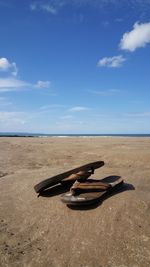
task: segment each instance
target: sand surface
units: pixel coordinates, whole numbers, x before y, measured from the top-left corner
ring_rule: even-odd
[[[150,138],[132,138],[100,137],[98,138],[0,138],[0,266],[21,267],[32,266],[36,267],[40,266],[45,267],[150,267]],[[124,189],[120,192],[109,197],[97,205],[86,209],[70,209],[60,201],[60,193],[65,192],[62,187],[46,196],[38,198],[33,188],[35,184],[46,178],[60,173],[81,165],[98,160],[105,160],[105,166],[97,170],[93,177],[97,179],[112,175],[121,175],[125,182]]]

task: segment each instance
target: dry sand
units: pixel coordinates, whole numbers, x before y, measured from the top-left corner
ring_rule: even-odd
[[[21,267],[32,266],[55,267],[150,267],[150,261],[150,148],[150,138],[131,138],[99,137],[97,138],[0,138],[0,266]],[[126,183],[123,191],[108,198],[98,205],[85,209],[70,209],[60,201],[60,193],[64,192],[62,188],[51,195],[38,198],[33,188],[36,183],[46,178],[60,173],[81,165],[98,160],[104,160],[106,164],[95,172],[94,178],[103,178],[109,175],[121,175]]]

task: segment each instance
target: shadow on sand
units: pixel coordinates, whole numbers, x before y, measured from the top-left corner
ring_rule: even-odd
[[[102,204],[102,202],[108,198],[115,196],[117,194],[123,193],[125,191],[131,190],[135,190],[135,188],[132,184],[126,183],[121,184],[123,185],[117,186],[112,190],[106,191],[106,193],[92,204],[82,205],[78,206],[66,205],[70,208],[76,210],[85,210],[94,209],[98,207],[98,206]],[[66,193],[70,189],[71,185],[72,184],[65,185],[65,186],[61,184],[58,184],[41,192],[38,196],[47,197],[52,197],[57,195]],[[119,176],[112,175],[114,176],[109,176],[104,178],[99,181],[107,183],[112,183],[116,181],[121,177]]]
[[[38,198],[39,196],[46,197],[51,197],[62,194],[68,191],[69,191],[69,190],[71,186],[72,185],[65,185],[65,186],[59,183],[59,184],[56,185],[44,190],[43,191],[39,193]]]
[[[76,206],[71,205],[67,205],[68,207],[69,208],[75,210],[85,210],[94,209],[101,205],[102,205],[103,201],[104,201],[109,198],[121,193],[123,193],[125,191],[131,190],[135,190],[135,188],[132,184],[126,183],[124,183],[119,189],[119,187],[115,189],[111,192],[110,191],[105,193],[104,195],[95,201],[95,203],[91,204]]]

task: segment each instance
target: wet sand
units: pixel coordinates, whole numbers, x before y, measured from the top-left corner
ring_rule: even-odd
[[[115,137],[77,138],[5,138],[0,138],[0,266],[21,267],[19,266],[67,267],[150,267],[150,138],[119,138]],[[112,175],[120,175],[126,181],[122,191],[117,192],[98,204],[84,209],[73,209],[69,208],[60,201],[60,194],[66,191],[61,186],[45,195],[38,198],[33,188],[35,184],[42,180],[81,165],[98,160],[105,160],[105,166],[95,171],[93,178],[100,179]]]

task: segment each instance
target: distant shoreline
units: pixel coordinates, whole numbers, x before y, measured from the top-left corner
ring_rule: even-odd
[[[26,133],[0,133],[0,137],[27,137],[31,138],[40,137],[44,138],[53,137],[63,138],[72,137],[90,137],[150,137],[150,134],[42,134],[34,133],[36,134]]]

